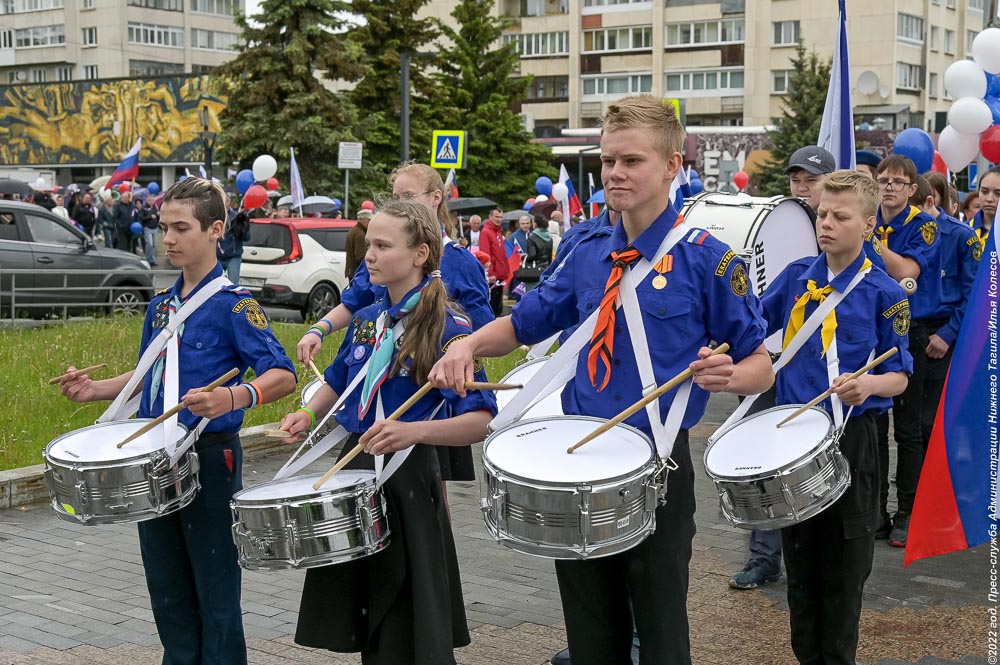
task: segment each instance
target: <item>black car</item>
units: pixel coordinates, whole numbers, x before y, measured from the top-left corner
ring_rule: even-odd
[[[154,291],[148,262],[127,252],[101,247],[69,222],[37,205],[12,201],[0,201],[0,310],[5,316],[26,314],[36,316],[65,309],[72,313],[87,311],[122,312],[128,314],[142,314]]]

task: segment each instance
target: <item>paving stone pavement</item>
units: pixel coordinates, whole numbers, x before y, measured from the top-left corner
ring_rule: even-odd
[[[133,525],[85,527],[58,521],[45,503],[0,513],[0,665],[156,665],[162,654],[151,614]],[[987,598],[990,574],[989,546],[920,562],[903,570],[903,551],[878,542],[872,575],[866,587],[859,660],[863,665],[946,664],[978,665],[987,663],[990,611],[995,619],[996,602]],[[541,664],[564,645],[564,629],[552,562],[514,552],[492,542],[482,525],[478,483],[451,483],[449,491],[468,618],[473,631],[471,646],[455,651],[460,665]],[[713,397],[707,415],[691,435],[697,475],[699,533],[695,540],[688,602],[695,664],[793,665],[789,643],[784,581],[750,592],[731,591],[726,582],[745,561],[745,534],[723,521],[712,484],[700,467],[707,437],[736,405],[730,396]],[[360,663],[359,657],[304,649],[292,643],[303,572],[244,572],[243,607],[251,665],[298,663],[314,665]],[[285,459],[272,457],[248,463],[244,473],[247,486],[268,480]]]

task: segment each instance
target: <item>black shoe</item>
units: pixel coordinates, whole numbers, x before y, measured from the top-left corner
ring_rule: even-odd
[[[907,542],[909,520],[911,514],[898,511],[893,519],[893,527],[889,536],[889,544],[894,547],[905,547]]]
[[[568,647],[555,654],[551,657],[550,661],[551,665],[571,665],[571,660],[570,653]]]
[[[889,537],[892,530],[892,521],[888,515],[883,515],[880,525],[876,530],[874,536],[875,540],[887,540]]]

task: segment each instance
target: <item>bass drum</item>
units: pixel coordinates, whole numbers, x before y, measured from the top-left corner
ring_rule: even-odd
[[[687,225],[704,229],[729,246],[746,262],[751,283],[757,296],[761,296],[766,289],[791,262],[804,257],[816,257],[819,252],[815,232],[815,215],[806,202],[796,198],[779,196],[771,198],[753,197],[742,193],[734,195],[720,192],[706,192],[685,201],[681,212]],[[780,331],[765,341],[768,350],[775,353],[780,352],[781,336]]]

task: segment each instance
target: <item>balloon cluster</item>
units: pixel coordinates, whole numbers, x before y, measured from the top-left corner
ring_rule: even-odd
[[[944,75],[944,88],[955,100],[948,112],[948,125],[939,136],[938,149],[943,161],[951,171],[960,170],[973,161],[980,152],[990,162],[1000,162],[1000,28],[989,28],[979,33],[973,41],[972,50],[974,60],[960,60],[949,66]]]
[[[267,155],[261,155],[255,159],[251,169],[244,169],[237,173],[236,180],[237,191],[243,198],[243,209],[248,210],[259,208],[267,204],[268,190],[275,191],[279,188],[279,181],[274,177],[277,171],[277,163],[274,157]],[[256,184],[263,181],[265,185]]]

